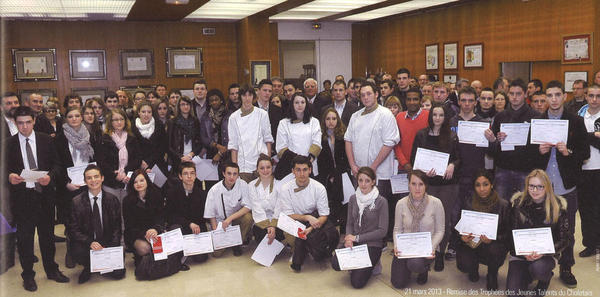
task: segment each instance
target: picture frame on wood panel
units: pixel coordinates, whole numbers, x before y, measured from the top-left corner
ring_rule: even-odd
[[[463,47],[464,64],[463,65],[464,68],[483,68],[484,47],[483,43],[475,43],[473,44],[465,44]]]
[[[70,76],[71,80],[106,80],[106,67],[105,50],[101,49],[97,49],[95,50],[69,50],[70,72]]]
[[[14,82],[25,81],[57,80],[56,61],[56,49],[52,48],[37,49],[35,48],[27,48],[25,49],[11,49],[12,55],[12,61],[14,77]]]
[[[430,44],[425,46],[425,57],[426,69],[427,71],[434,70],[438,70],[439,66],[439,63],[438,44]]]
[[[269,60],[267,61],[250,61],[251,76],[251,80],[252,84],[254,87],[258,87],[259,82],[264,79],[270,79],[271,77],[271,61]]]
[[[194,98],[193,89],[179,89],[180,92],[182,96],[185,96],[191,99],[193,99]]]
[[[119,50],[119,58],[121,77],[123,80],[127,79],[150,78],[154,77],[154,64],[153,51],[150,49],[125,49],[123,50]]]
[[[453,70],[458,69],[458,62],[459,64],[458,55],[458,42],[452,42],[450,43],[444,43],[444,70]]]
[[[446,83],[456,83],[458,74],[444,74],[443,77],[443,82]]]
[[[587,34],[567,35],[562,35],[562,64],[581,64],[592,63],[593,55],[593,37],[592,33],[585,33]]]
[[[139,90],[141,90],[145,92],[146,94],[151,91],[153,91],[155,90],[155,86],[151,85],[141,85],[139,86],[123,86],[119,87],[119,90],[123,90],[124,91],[128,94],[129,98],[133,98],[131,99],[133,100],[135,92]]]
[[[573,84],[576,80],[580,80],[587,81],[588,77],[588,75],[587,71],[565,71],[564,74],[564,84],[565,92],[572,92],[573,90]]]
[[[203,77],[203,52],[202,48],[166,48],[166,61],[167,77]]]
[[[107,91],[107,88],[71,88],[71,93],[75,95],[79,95],[81,97],[83,104],[89,99],[96,97],[97,97],[103,100],[106,95]]]
[[[30,95],[34,93],[39,94],[42,96],[44,104],[45,104],[50,97],[56,97],[57,95],[57,90],[52,88],[50,89],[19,89],[18,92],[19,97],[22,101],[25,98],[29,97]]]

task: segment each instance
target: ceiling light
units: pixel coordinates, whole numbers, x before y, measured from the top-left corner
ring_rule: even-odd
[[[189,4],[189,0],[165,0],[166,5],[167,4],[176,5],[185,5]]]

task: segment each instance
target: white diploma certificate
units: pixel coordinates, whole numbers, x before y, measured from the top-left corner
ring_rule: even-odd
[[[124,268],[124,257],[123,246],[116,247],[107,247],[97,251],[90,250],[90,273],[99,272],[104,273]]]
[[[147,62],[146,57],[127,57],[127,70],[130,71],[146,71],[147,69]]]
[[[501,123],[500,128],[500,132],[506,133],[506,138],[501,143],[502,146],[523,146],[527,144],[530,125],[529,123]]]
[[[154,253],[154,261],[166,259],[169,255],[183,250],[183,238],[182,233],[180,228],[173,230],[157,235],[161,238],[162,246],[162,253]]]
[[[230,226],[225,230],[222,229],[222,227],[212,231],[212,237],[214,250],[222,249],[234,246],[242,245],[241,231],[239,225]]]
[[[165,183],[167,180],[167,178],[159,167],[155,164],[152,168],[150,172],[154,174],[153,183],[160,187],[162,187]]]
[[[444,175],[448,165],[450,154],[422,148],[417,148],[414,165],[414,169],[422,170],[426,173],[433,169],[435,170],[435,174],[439,176],[443,176]]]
[[[251,257],[251,259],[264,266],[269,267],[271,266],[275,258],[282,250],[284,246],[280,241],[274,240],[269,246],[268,242],[268,238],[269,237],[265,236],[258,245]]]
[[[218,172],[218,166],[212,163],[212,159],[203,159],[198,156],[192,157],[192,161],[196,164],[196,170],[197,178],[202,181],[208,180],[213,181],[219,181]]]
[[[298,234],[299,230],[299,229],[304,230],[306,227],[301,223],[291,218],[287,215],[280,213],[278,219],[277,227],[283,231],[289,234],[299,238]]]
[[[461,218],[455,227],[458,232],[463,235],[467,235],[471,234],[476,237],[483,235],[492,240],[496,240],[498,225],[499,214],[495,214],[472,211],[466,210],[461,210]]]
[[[549,143],[554,145],[561,142],[567,143],[569,122],[568,120],[539,119],[538,119],[531,119],[531,144],[540,144]]]
[[[90,164],[96,165],[96,161],[91,163],[67,168],[67,172],[68,176],[71,180],[71,184],[79,186],[83,186],[85,185],[84,176],[84,172],[87,167],[87,166],[92,165]]]
[[[459,121],[458,124],[457,134],[460,143],[473,144],[479,147],[488,147],[489,142],[485,137],[485,132],[489,127],[489,123],[484,122],[468,121]]]
[[[26,182],[37,182],[37,180],[47,175],[49,171],[41,171],[33,170],[23,169],[20,175],[25,181]]]
[[[356,246],[350,248],[336,249],[335,253],[337,257],[340,269],[343,270],[351,270],[364,268],[369,267],[373,267],[369,256],[367,243],[362,245]]]
[[[409,184],[408,179],[408,174],[404,173],[405,174],[400,174],[391,176],[390,181],[393,195],[394,194],[408,193],[409,192],[408,187]]]
[[[399,258],[412,258],[431,257],[433,251],[431,233],[429,232],[417,232],[415,233],[410,233],[396,234],[396,240],[395,242],[397,251],[401,252]]]
[[[80,72],[99,72],[99,61],[97,57],[78,57],[76,58],[77,62],[77,71]]]
[[[349,202],[350,197],[354,194],[356,190],[353,185],[349,176],[348,173],[343,173],[342,176],[342,181],[344,198],[342,202],[343,206]]]
[[[23,57],[23,67],[24,71],[26,74],[30,74],[47,73],[47,70],[46,57],[40,56],[34,56],[30,57]]]
[[[192,70],[196,68],[195,64],[195,60],[196,56],[194,55],[175,55],[173,56],[174,60],[174,69],[179,70]]]
[[[212,238],[212,232],[201,232],[203,233],[184,235],[183,238],[183,252],[184,256],[190,256],[194,255],[210,253],[214,251],[213,247]]]
[[[544,228],[518,229],[512,231],[516,255],[529,255],[535,252],[538,254],[554,254],[555,252],[551,228],[549,227],[542,227]]]

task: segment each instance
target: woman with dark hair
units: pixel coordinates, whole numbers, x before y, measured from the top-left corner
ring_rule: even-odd
[[[106,114],[108,110],[106,107],[104,100],[98,97],[94,97],[89,99],[85,102],[85,107],[90,107],[94,110],[96,119],[102,128],[103,129],[106,122],[105,119],[105,114]]]
[[[157,121],[161,122],[166,132],[168,123],[173,117],[173,113],[169,106],[169,102],[165,99],[160,99],[154,106],[153,104],[154,110],[154,116]]]
[[[439,250],[436,254],[434,269],[441,272],[444,268],[444,256],[451,233],[450,214],[457,200],[459,187],[458,183],[459,177],[455,172],[460,163],[457,150],[458,144],[458,138],[455,132],[450,129],[448,110],[441,105],[436,104],[431,109],[428,117],[429,127],[423,129],[417,132],[414,141],[411,156],[411,164],[414,166],[417,148],[422,148],[439,152],[447,153],[450,155],[448,164],[444,173],[436,172],[433,169],[426,173],[429,179],[428,193],[440,199],[444,207],[446,223],[445,222],[446,231],[443,239],[440,244]]]
[[[477,282],[479,278],[478,268],[480,263],[488,266],[487,272],[486,285],[487,290],[498,290],[497,276],[499,268],[503,265],[507,253],[509,248],[510,236],[510,207],[507,199],[500,199],[497,193],[494,189],[494,176],[492,171],[483,169],[479,169],[474,176],[473,183],[474,190],[471,198],[465,200],[464,210],[495,214],[499,215],[496,239],[492,240],[484,235],[478,236],[471,234],[459,234],[457,230],[453,230],[453,236],[457,237],[456,256],[456,261],[457,267],[461,272],[468,273],[470,282]]]
[[[108,113],[106,118],[107,124],[96,154],[96,159],[104,175],[104,187],[106,191],[116,196],[121,203],[126,194],[124,187],[129,181],[128,172],[133,171],[140,168],[142,155],[139,143],[137,139],[131,131],[131,126],[126,114],[122,109],[115,108]]]
[[[425,284],[428,279],[428,273],[431,263],[434,258],[434,252],[444,236],[444,224],[445,218],[442,202],[437,198],[428,194],[427,176],[422,171],[414,170],[409,173],[409,195],[398,201],[395,208],[395,222],[393,231],[394,245],[394,256],[391,269],[391,282],[395,288],[404,288],[409,284],[411,273],[418,273],[417,284]],[[402,250],[398,250],[396,240],[396,234],[411,233],[416,232],[431,232],[431,237],[433,250],[430,257],[422,258],[402,258]]]
[[[59,111],[58,109],[58,105],[51,101],[49,101],[44,104],[42,111],[43,110],[44,115],[47,120],[49,124],[47,128],[51,130],[45,132],[51,136],[54,137],[62,131],[63,120],[61,117],[57,116]]]
[[[179,89],[171,89],[168,95],[168,106],[172,113],[176,113],[175,112],[177,109],[177,104],[182,96],[182,95]]]
[[[71,108],[76,108],[81,109],[82,105],[83,107],[83,102],[80,96],[75,94],[69,94],[67,95],[66,95],[63,103],[63,107],[66,111],[67,110]]]
[[[369,167],[361,167],[357,172],[358,188],[353,196],[351,196],[348,203],[348,209],[346,231],[344,242],[344,247],[348,248],[357,245],[367,244],[370,259],[373,266],[366,268],[351,270],[351,283],[354,288],[361,288],[365,286],[372,275],[381,274],[381,269],[380,256],[385,245],[384,238],[387,234],[389,213],[388,208],[387,199],[380,195],[376,185],[376,173]],[[332,266],[334,270],[339,271],[340,269],[336,254],[332,259]]]
[[[330,107],[323,113],[321,121],[321,127],[322,135],[321,144],[322,150],[317,159],[317,163],[319,170],[319,175],[315,178],[326,187],[328,196],[330,212],[329,220],[335,224],[340,226],[340,232],[345,234],[346,220],[346,214],[347,206],[342,204],[344,198],[343,191],[342,174],[347,172],[350,177],[351,172],[347,157],[345,150],[345,145],[344,136],[346,128],[335,109],[336,108]]]
[[[277,179],[281,179],[291,173],[292,166],[291,161],[296,155],[308,156],[313,163],[318,156],[321,150],[321,128],[318,120],[310,115],[308,98],[300,93],[295,93],[293,97],[287,117],[281,120],[277,129],[277,136],[275,141],[277,154],[280,160],[274,174]],[[319,171],[316,168],[312,171]]]
[[[554,193],[553,186],[546,172],[540,169],[535,169],[526,177],[524,191],[515,193],[511,199],[512,209],[510,232],[516,229],[524,229],[550,227],[554,244],[555,254],[539,254],[534,251],[530,255],[522,256],[517,256],[512,243],[510,245],[509,267],[507,277],[507,290],[514,292],[526,291],[531,281],[538,280],[535,290],[537,292],[543,292],[548,289],[556,263],[555,258],[559,257],[562,251],[574,240],[573,234],[569,232],[569,226],[566,200]]]
[[[508,108],[510,105],[508,98],[508,96],[502,91],[496,91],[494,94],[494,106],[496,113],[499,113],[504,110]]]
[[[87,129],[90,135],[90,140],[92,147],[96,148],[101,139],[102,135],[102,129],[100,124],[97,120],[95,110],[90,106],[85,105],[82,109],[83,123]]]
[[[147,100],[152,104],[153,104],[159,100],[160,100],[160,97],[156,91],[151,91],[146,94],[146,100]],[[139,105],[139,102],[138,104],[135,105]]]
[[[200,124],[192,107],[192,100],[185,96],[182,96],[179,101],[176,117],[172,119],[168,125],[169,126],[168,135],[168,152],[171,165],[177,170],[181,162],[191,161],[194,156],[200,155],[203,150],[200,134]]]
[[[167,172],[167,165],[164,158],[167,148],[167,139],[165,129],[162,122],[154,120],[152,106],[149,101],[144,101],[136,107],[137,113],[137,117],[133,126],[132,129],[133,134],[139,142],[141,151],[141,169],[150,169],[157,165],[160,167],[163,172]]]
[[[208,147],[207,158],[212,158],[214,164],[218,163],[231,158],[227,153],[227,126],[230,114],[231,114],[226,106],[224,97],[221,91],[217,89],[210,89],[207,94],[208,103],[209,105],[207,111],[200,120],[201,130],[201,138],[205,147]]]

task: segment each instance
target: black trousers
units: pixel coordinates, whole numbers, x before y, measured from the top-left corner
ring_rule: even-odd
[[[351,271],[350,281],[352,286],[357,289],[362,288],[366,285],[372,274],[373,270],[375,266],[379,261],[381,256],[382,251],[382,247],[368,247],[369,257],[373,266],[365,268],[352,270]],[[341,271],[338,260],[337,255],[333,255],[331,263],[333,269],[337,271]]]
[[[434,259],[420,258],[400,259],[394,256],[393,259],[391,269],[391,282],[394,287],[399,289],[406,288],[410,280],[411,273],[420,273],[429,272],[430,266]]]
[[[36,276],[33,269],[34,249],[34,236],[37,227],[39,243],[44,269],[47,275],[54,274],[58,269],[58,265],[54,260],[56,250],[54,242],[54,213],[53,209],[45,209],[42,205],[41,199],[47,199],[39,193],[33,190],[27,190],[27,199],[31,199],[35,201],[28,205],[35,205],[36,207],[29,210],[29,214],[25,217],[23,214],[16,217],[17,237],[17,245],[19,253],[19,258],[23,271],[21,275],[23,279],[32,279]]]
[[[462,243],[458,243],[456,247],[456,263],[459,270],[466,273],[477,270],[480,263],[488,266],[488,274],[497,274],[498,270],[504,263],[508,249],[504,244],[493,240],[490,244],[481,243],[478,247],[474,249]]]
[[[80,242],[72,242],[72,251],[73,255],[72,256],[75,261],[79,264],[84,266],[84,270],[90,271],[90,246],[84,243]],[[122,279],[125,275],[126,270],[124,267],[123,269],[115,270],[111,272],[106,274],[110,277],[116,279]]]
[[[550,282],[553,275],[552,271],[555,266],[555,259],[551,256],[544,256],[536,261],[516,260],[510,261],[507,277],[507,290],[514,292],[519,292],[519,290],[525,291],[528,289],[528,285],[534,280],[538,280],[546,282]]]
[[[298,238],[295,239],[295,246],[292,259],[292,263],[296,265],[302,265],[308,252],[310,253],[316,261],[320,261],[331,256],[332,252],[336,248],[339,241],[339,234],[334,225],[328,222],[321,228],[315,229],[309,233],[306,240]]]
[[[576,189],[571,192],[562,196],[567,200],[567,214],[569,226],[569,233],[574,236],[576,220],[576,214],[578,207],[577,194],[578,190]],[[574,253],[574,239],[561,253],[559,260],[559,265],[567,267],[571,267],[575,264]],[[597,224],[595,227],[597,228]]]
[[[600,193],[600,170],[583,170],[581,177],[580,182],[577,186],[579,210],[581,219],[582,242],[585,247],[594,249],[600,245],[600,223],[600,197],[598,197],[598,193]]]

